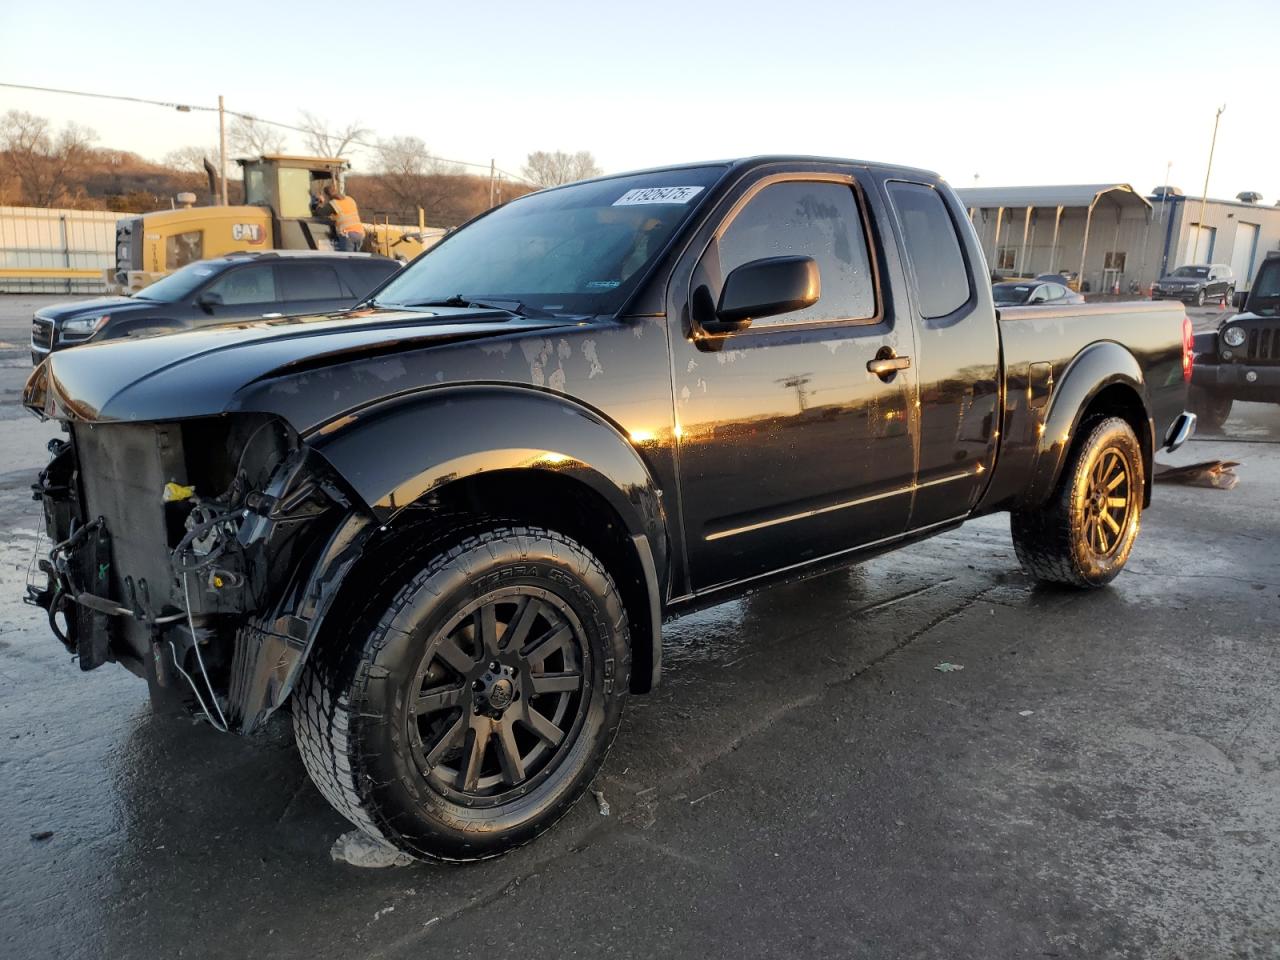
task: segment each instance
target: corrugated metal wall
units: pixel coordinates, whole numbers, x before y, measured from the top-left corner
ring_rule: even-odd
[[[115,226],[119,214],[111,211],[90,211],[50,208],[0,207],[0,293],[90,293],[105,290],[100,271],[114,265]],[[98,278],[74,277],[30,277],[21,275],[24,270],[91,270],[97,272]]]

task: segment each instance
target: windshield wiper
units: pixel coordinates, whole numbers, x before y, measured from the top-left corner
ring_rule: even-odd
[[[531,318],[551,318],[555,315],[515,300],[490,300],[470,298],[457,294],[446,299],[419,301],[396,305],[384,304],[382,306],[399,306],[407,308],[436,306],[457,307],[472,307],[503,310],[516,315]]]

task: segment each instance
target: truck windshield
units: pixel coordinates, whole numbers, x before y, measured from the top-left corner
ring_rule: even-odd
[[[379,306],[404,307],[450,301],[513,301],[550,313],[602,315],[617,312],[673,234],[692,216],[726,168],[706,166],[597,180],[532,194],[505,205],[443,240],[409,266],[376,296]]]
[[[1249,295],[1248,308],[1251,312],[1261,315],[1274,316],[1280,313],[1280,257],[1267,261],[1259,271]]]
[[[184,300],[216,273],[215,268],[206,262],[196,262],[186,266],[144,288],[133,296],[137,299],[170,303]]]

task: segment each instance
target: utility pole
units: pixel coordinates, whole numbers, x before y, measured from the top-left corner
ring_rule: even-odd
[[[1204,218],[1207,201],[1207,193],[1220,118],[1225,109],[1225,104],[1216,111],[1213,132],[1200,209],[1191,259],[1192,264],[1197,261],[1200,236],[1204,229]]]
[[[784,388],[796,390],[799,412],[803,414],[807,409],[807,402],[810,392],[805,388],[811,379],[811,374],[805,373],[782,378],[774,381],[781,384]]]
[[[223,95],[218,95],[219,126],[220,172],[220,191],[221,205],[229,206],[227,175],[227,146],[225,112]]]
[[[489,182],[489,208],[493,208],[495,204],[495,159],[491,158]]]

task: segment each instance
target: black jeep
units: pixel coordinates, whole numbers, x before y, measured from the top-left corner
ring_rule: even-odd
[[[1191,402],[1201,425],[1208,429],[1219,429],[1227,420],[1235,400],[1280,403],[1280,250],[1266,256],[1249,292],[1235,295],[1235,305],[1245,311],[1223,321],[1217,330],[1196,335]]]

